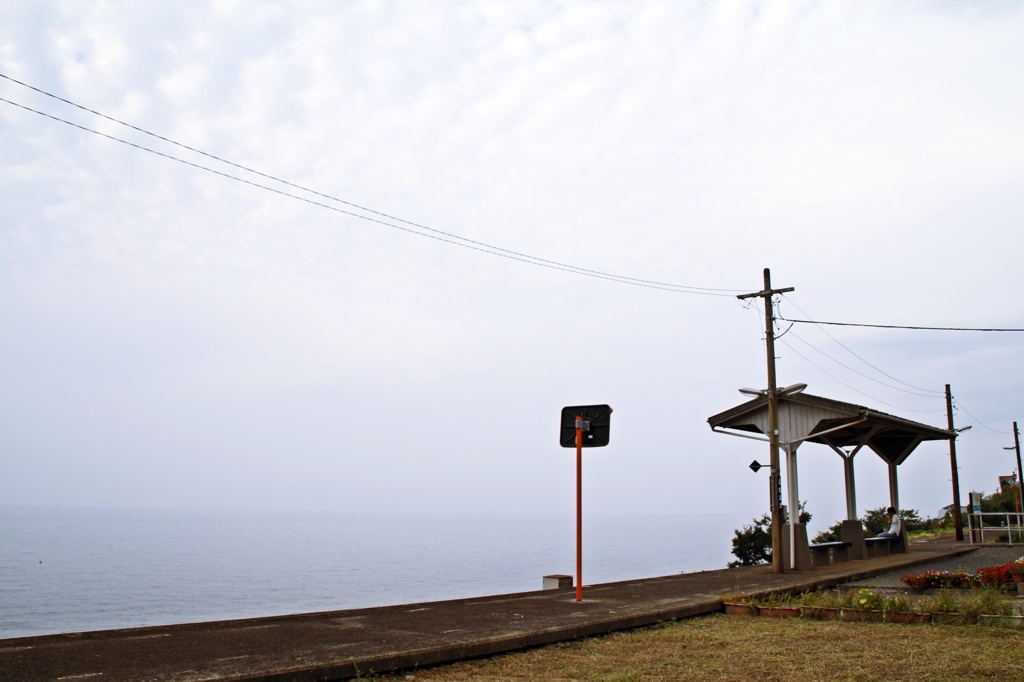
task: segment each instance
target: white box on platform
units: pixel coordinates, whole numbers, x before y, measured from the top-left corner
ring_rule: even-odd
[[[543,576],[543,589],[547,590],[552,589],[565,589],[573,587],[573,579],[571,575],[557,574]]]

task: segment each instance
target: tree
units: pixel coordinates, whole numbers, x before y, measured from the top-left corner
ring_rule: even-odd
[[[865,515],[862,519],[866,534],[871,537],[888,529],[888,525],[883,519],[887,507],[880,507],[875,509],[866,510]],[[903,530],[908,533],[929,528],[931,523],[920,518],[917,510],[909,509],[897,511],[903,523]]]
[[[732,541],[732,553],[737,557],[737,561],[730,562],[727,567],[751,566],[770,562],[772,557],[771,546],[771,517],[767,513],[758,519],[754,519],[753,523],[745,526],[740,530],[734,531],[734,537]]]
[[[728,567],[752,566],[772,562],[771,516],[766,513],[761,517],[753,520],[752,524],[746,525],[742,529],[734,531],[734,537],[732,541],[732,553],[737,557],[737,561],[729,562]],[[806,524],[812,519],[811,514],[805,510],[804,503],[800,503],[800,523]]]
[[[820,532],[813,538],[812,543],[821,543],[841,541],[842,522],[840,520],[828,528],[828,530]]]
[[[875,509],[867,510],[861,520],[865,530],[865,534],[870,537],[888,529],[888,527],[883,518],[887,507],[882,507]],[[898,512],[903,524],[905,532],[917,531],[931,528],[935,524],[930,520],[921,520],[917,510],[902,510]],[[827,531],[821,532],[812,539],[814,543],[841,541],[842,521],[834,523]]]
[[[1008,486],[1001,491],[988,496],[982,496],[981,507],[983,513],[1008,513],[1013,514],[1017,513],[1017,503],[1016,498],[1017,492],[1017,488]]]

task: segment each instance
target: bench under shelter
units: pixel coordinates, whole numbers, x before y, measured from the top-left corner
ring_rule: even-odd
[[[797,390],[783,389],[777,392],[780,456],[784,453],[789,510],[799,510],[797,450],[804,442],[828,446],[843,459],[847,518],[842,523],[841,543],[828,543],[828,547],[809,545],[805,524],[787,522],[783,531],[784,566],[790,570],[803,570],[827,560],[863,559],[893,552],[907,552],[905,531],[897,540],[885,541],[865,537],[863,527],[857,515],[854,457],[865,448],[879,456],[888,465],[890,505],[899,510],[898,468],[920,444],[926,441],[951,440],[955,432],[905,419],[863,406],[808,394],[801,390],[803,385],[796,385]],[[753,399],[708,418],[708,422],[714,432],[768,441],[769,422],[767,390],[761,390]]]

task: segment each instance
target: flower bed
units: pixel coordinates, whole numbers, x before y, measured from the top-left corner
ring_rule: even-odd
[[[1020,559],[1000,566],[980,568],[976,573],[972,574],[962,571],[951,572],[947,571],[927,571],[915,574],[909,573],[901,576],[901,581],[911,587],[922,589],[939,589],[943,588],[962,589],[991,586],[995,586],[1014,581],[1013,575],[1024,575],[1024,556]]]
[[[891,594],[881,590],[864,589],[842,592],[830,590],[805,593],[801,595],[775,594],[741,604],[726,604],[726,613],[735,613],[739,610],[751,615],[772,616],[788,615],[820,620],[840,619],[846,621],[906,623],[944,623],[967,624],[977,623],[981,614],[1012,615],[1017,611],[1012,600],[1007,599],[992,589],[960,590],[942,589],[934,596],[915,596],[902,593]]]
[[[985,584],[978,574],[970,574],[964,571],[951,572],[945,571],[927,571],[917,574],[904,574],[900,580],[911,587],[922,589],[932,589],[943,588],[960,589],[978,587]]]

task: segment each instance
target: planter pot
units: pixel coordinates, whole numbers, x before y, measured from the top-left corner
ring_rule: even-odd
[[[798,617],[800,614],[800,608],[796,606],[759,606],[759,612],[761,616],[768,617]]]
[[[836,620],[839,616],[839,609],[832,607],[808,606],[802,606],[801,611],[802,617],[817,620]]]
[[[857,609],[843,608],[841,614],[841,620],[845,622],[882,622],[883,618],[882,611],[875,610]]]
[[[884,622],[906,624],[916,624],[929,623],[931,620],[931,614],[923,613],[901,612],[884,612]]]
[[[753,604],[743,603],[723,602],[724,612],[728,615],[740,615],[753,616],[757,615],[758,611],[757,607]]]
[[[1017,629],[1024,629],[1024,616],[1013,616],[991,615],[983,614],[979,616],[979,621],[981,625],[995,627],[1001,627]]]
[[[932,621],[937,624],[964,625],[970,623],[972,617],[957,613],[934,613],[932,616]],[[974,622],[977,622],[977,616],[973,616]]]
[[[1019,583],[1024,582],[1024,574],[1011,574],[1011,577],[1014,583]]]

